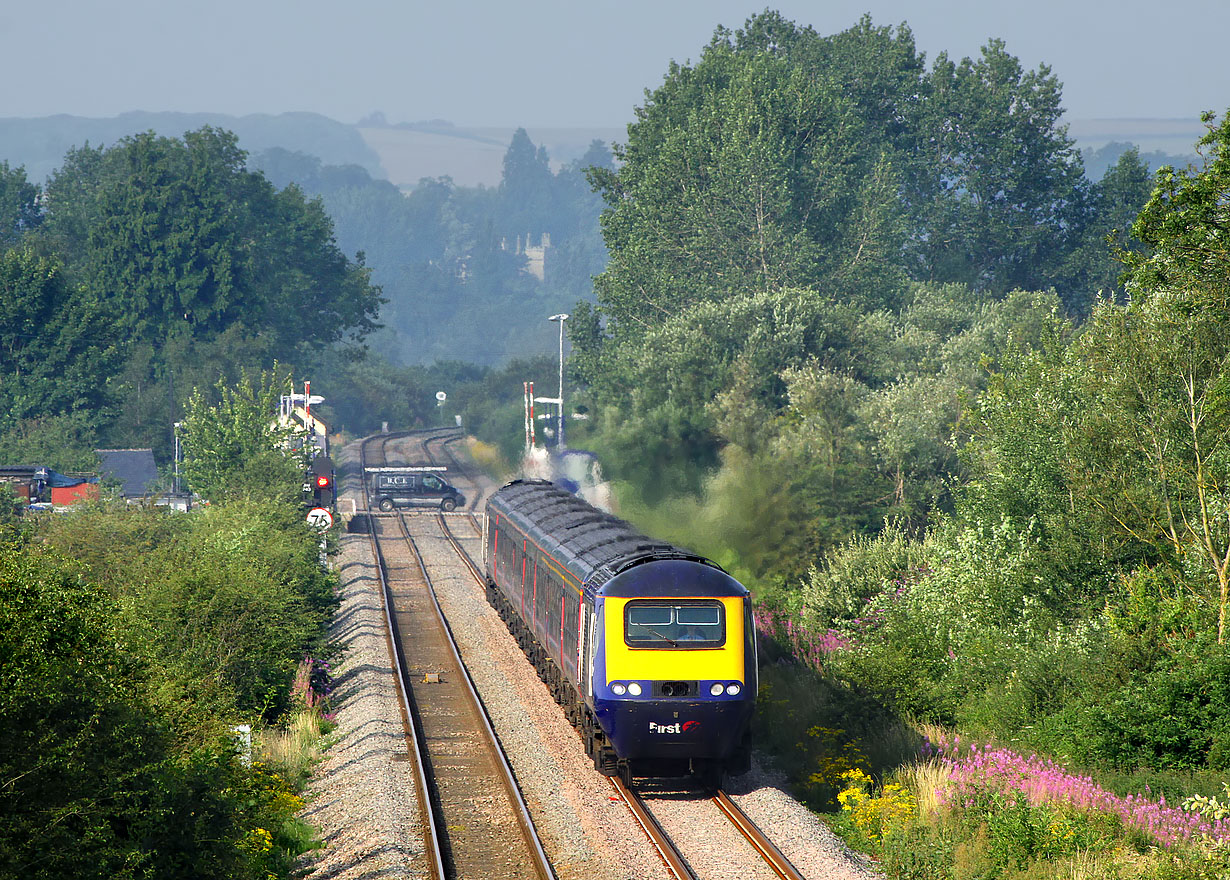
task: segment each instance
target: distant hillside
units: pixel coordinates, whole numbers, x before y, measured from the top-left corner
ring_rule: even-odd
[[[38,118],[0,118],[0,158],[13,166],[24,166],[30,180],[41,182],[60,167],[68,150],[88,143],[93,146],[109,146],[126,136],[151,129],[161,135],[179,137],[188,131],[211,125],[233,131],[239,138],[239,145],[251,154],[276,147],[312,154],[329,165],[359,165],[375,177],[384,177],[380,159],[354,127],[314,113],[257,114],[239,117],[215,113],[153,113],[137,111],[110,118],[91,118],[62,115]]]
[[[1181,167],[1196,161],[1194,146],[1196,141],[1207,132],[1198,120],[1176,119],[1081,119],[1069,121],[1069,134],[1077,143],[1082,152],[1087,177],[1097,181],[1128,147],[1135,146],[1143,159],[1153,171],[1162,165]]]
[[[387,178],[402,189],[410,189],[423,178],[448,176],[459,186],[497,186],[501,179],[503,158],[514,133],[514,128],[460,127],[441,120],[388,125],[378,113],[358,123],[358,130],[366,143],[379,157]],[[600,128],[526,128],[531,140],[546,149],[554,170],[584,155],[593,140],[600,140],[607,144],[624,139],[625,128],[613,126]]]
[[[0,160],[25,168],[30,179],[39,183],[60,166],[68,149],[86,144],[107,146],[128,135],[149,130],[176,137],[209,123],[237,133],[241,147],[253,155],[276,147],[313,156],[330,166],[359,165],[374,178],[386,179],[406,191],[425,178],[449,177],[459,186],[497,186],[501,179],[503,157],[513,135],[514,128],[458,126],[443,120],[390,124],[378,112],[352,126],[312,113],[257,114],[239,117],[215,113],[136,112],[109,118],[91,118],[60,115],[38,118],[0,118]],[[1152,168],[1165,164],[1183,165],[1194,159],[1193,144],[1205,132],[1198,120],[1172,119],[1068,119],[1069,132],[1084,154],[1088,176],[1096,180],[1128,145],[1135,145]],[[595,138],[609,145],[626,137],[624,126],[584,128],[556,127],[526,129],[532,141],[547,150],[553,171],[583,155]]]

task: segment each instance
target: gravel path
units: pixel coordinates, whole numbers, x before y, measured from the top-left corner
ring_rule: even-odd
[[[655,880],[669,876],[625,806],[614,798],[610,784],[594,771],[579,738],[469,574],[439,533],[434,517],[411,516],[410,527],[436,585],[440,601],[519,780],[546,849],[561,880]],[[411,777],[383,629],[383,616],[366,535],[345,535],[340,560],[343,604],[334,623],[334,637],[348,646],[334,694],[338,715],[337,741],[317,768],[303,817],[317,827],[327,847],[303,861],[303,874],[310,878],[423,877],[422,846]],[[812,813],[786,793],[780,779],[754,765],[752,772],[734,780],[728,792],[758,825],[767,830],[783,853],[811,880],[864,880],[880,876],[860,857],[849,852]],[[692,852],[722,845],[724,832],[711,822],[687,813],[700,805],[679,804],[685,813],[670,822]],[[453,520],[453,531],[475,558],[480,559],[479,541],[465,523]],[[357,443],[341,453],[339,471],[357,471]],[[490,481],[477,477],[478,496],[494,489]],[[342,477],[344,492],[358,485]]]

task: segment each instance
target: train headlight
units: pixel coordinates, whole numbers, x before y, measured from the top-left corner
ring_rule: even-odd
[[[711,686],[710,691],[711,695],[716,697],[722,695],[725,689],[724,685],[720,683],[715,683]]]
[[[631,682],[627,687],[628,693],[634,696],[639,696],[642,692],[642,688],[640,684],[636,682]]]
[[[628,691],[625,685],[621,683],[616,683],[611,686],[612,691],[618,696],[622,696]]]
[[[735,696],[739,694],[741,690],[741,686],[737,683],[733,683],[729,685],[725,688],[727,695]]]

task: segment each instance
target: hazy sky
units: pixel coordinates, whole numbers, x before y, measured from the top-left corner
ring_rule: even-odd
[[[718,23],[736,28],[766,3],[692,0],[475,0],[468,2],[393,0],[0,0],[0,58],[6,84],[0,91],[0,118],[57,115],[111,116],[130,110],[210,111],[236,114],[314,111],[347,123],[380,109],[391,122],[445,119],[469,126],[623,126],[646,89],[660,84],[670,60],[696,59]],[[1204,108],[1224,112],[1230,105],[1230,68],[1226,56],[1230,0],[944,0],[938,3],[903,0],[783,0],[768,6],[825,34],[845,29],[867,12],[879,26],[908,23],[929,61],[944,49],[956,58],[976,54],[989,37],[1001,37],[1029,69],[1047,62],[1063,84],[1068,119],[1134,117],[1195,119]]]

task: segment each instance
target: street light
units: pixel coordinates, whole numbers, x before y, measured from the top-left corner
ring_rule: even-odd
[[[562,451],[564,447],[564,421],[563,372],[564,356],[563,358],[564,324],[569,317],[567,313],[561,313],[549,317],[550,321],[559,323],[559,385],[558,402],[559,408],[557,450]]]
[[[178,496],[180,489],[179,479],[180,445],[180,436],[179,432],[183,422],[173,422],[174,448],[174,465],[173,488],[173,495]]]

